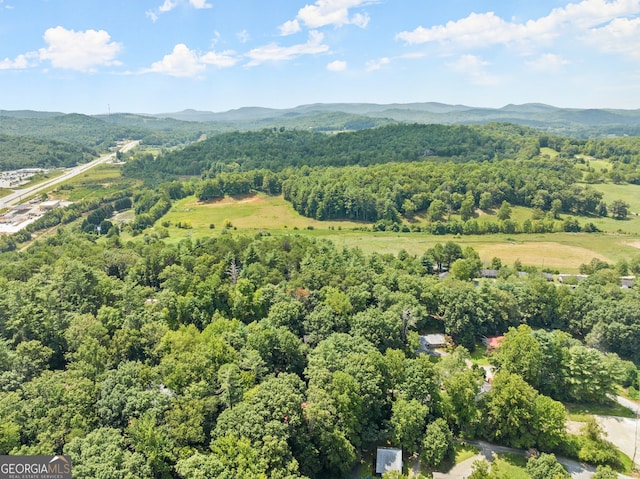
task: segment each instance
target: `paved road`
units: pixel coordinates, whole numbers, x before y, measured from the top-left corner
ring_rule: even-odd
[[[607,434],[606,439],[610,441],[619,449],[634,460],[636,467],[640,468],[640,448],[637,441],[640,437],[640,421],[637,416],[640,415],[640,405],[620,396],[609,396],[623,406],[628,408],[636,414],[636,418],[628,418],[609,416],[595,416],[597,422],[604,430]]]
[[[475,461],[485,459],[491,462],[496,454],[501,454],[508,453],[525,455],[527,451],[500,446],[481,441],[468,441],[469,444],[473,444],[482,450],[479,454],[454,466],[451,470],[446,473],[441,473],[435,472],[433,475],[434,479],[467,479],[471,474],[472,470],[472,466]],[[595,467],[564,458],[558,458],[558,461],[563,464],[570,474],[573,479],[588,479],[592,477],[595,472]],[[632,479],[619,474],[619,478],[624,479]]]
[[[67,171],[59,177],[40,183],[36,185],[16,190],[12,193],[4,197],[0,198],[0,209],[8,208],[23,201],[28,197],[41,192],[49,191],[56,185],[82,173],[100,164],[105,163],[115,158],[116,153],[109,153],[98,158],[88,163],[82,164]],[[131,141],[120,148],[120,151],[124,154],[139,144],[139,141]]]

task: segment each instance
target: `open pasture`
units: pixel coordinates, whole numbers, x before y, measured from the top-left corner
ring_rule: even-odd
[[[577,233],[530,234],[466,236],[436,236],[423,233],[379,232],[363,231],[358,228],[369,225],[346,221],[319,221],[301,216],[281,197],[271,197],[264,195],[250,195],[201,203],[191,196],[176,202],[168,213],[156,225],[168,224],[169,237],[165,241],[177,241],[188,236],[194,239],[218,235],[225,230],[224,223],[231,223],[229,230],[237,233],[254,234],[264,230],[274,235],[302,234],[330,240],[340,247],[358,247],[366,253],[374,252],[396,254],[403,249],[410,254],[419,256],[437,243],[452,241],[476,249],[485,263],[489,263],[493,257],[498,257],[507,265],[519,260],[525,265],[556,269],[566,272],[577,272],[580,264],[587,263],[595,257],[610,263],[640,255],[640,236],[632,234]],[[640,219],[615,223],[625,225],[634,221],[640,224]]]

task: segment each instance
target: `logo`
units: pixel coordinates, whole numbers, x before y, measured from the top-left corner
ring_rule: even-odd
[[[56,455],[54,456],[0,456],[0,479],[72,479],[71,468],[71,457],[62,455]]]

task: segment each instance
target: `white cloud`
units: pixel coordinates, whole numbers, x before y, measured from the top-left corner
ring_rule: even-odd
[[[162,60],[155,62],[147,72],[159,73],[177,77],[193,77],[204,71],[206,67],[199,59],[197,53],[189,49],[186,45],[181,43],[176,45],[171,53],[164,56]]]
[[[13,60],[6,58],[0,61],[0,70],[9,70],[16,69],[14,70],[26,69],[34,65],[30,61],[30,57],[33,57],[33,54],[20,54]]]
[[[212,5],[206,2],[206,0],[189,0],[189,2],[194,8],[199,9],[207,9],[212,8]]]
[[[557,71],[561,70],[563,66],[570,64],[571,62],[565,59],[559,55],[550,53],[546,53],[541,55],[534,59],[527,61],[526,64],[532,69],[545,72],[550,71]]]
[[[44,34],[44,39],[48,46],[39,50],[39,59],[44,60],[49,60],[54,68],[58,68],[82,71],[94,71],[96,67],[103,66],[120,65],[116,58],[122,47],[119,43],[111,41],[110,35],[104,30],[97,31],[93,30],[80,31],[68,30],[59,26],[47,29]]]
[[[238,63],[238,59],[235,55],[235,52],[228,50],[230,51],[224,51],[219,53],[214,51],[209,52],[199,57],[199,60],[203,63],[209,65],[213,65],[220,68],[225,68],[233,66]]]
[[[206,70],[207,65],[211,65],[221,68],[225,68],[233,66],[239,61],[234,52],[230,51],[219,52],[211,51],[201,55],[195,51],[190,49],[184,44],[180,43],[175,45],[173,51],[169,54],[165,55],[161,60],[153,63],[150,68],[142,71],[142,73],[158,73],[176,77],[184,78],[195,77],[202,73]]]
[[[585,38],[586,42],[594,46],[601,51],[609,53],[615,53],[627,55],[633,58],[640,58],[640,18],[630,19],[624,18],[620,18],[612,21],[607,25],[600,28],[592,29]]]
[[[300,31],[301,27],[298,20],[294,19],[286,22],[279,27],[280,33],[283,36],[291,35]]]
[[[250,39],[250,35],[246,29],[237,33],[236,36],[241,43],[247,43]]]
[[[275,43],[268,44],[251,50],[246,55],[250,60],[246,66],[255,66],[268,61],[287,61],[302,55],[311,55],[329,52],[329,46],[322,43],[324,39],[324,35],[317,31],[313,30],[309,32],[309,38],[306,43],[289,46],[281,46]]]
[[[372,60],[366,62],[366,70],[369,71],[374,71],[379,70],[385,66],[391,63],[391,59],[387,57],[383,57],[383,58]]]
[[[447,63],[447,66],[454,71],[458,72],[468,77],[472,83],[483,85],[493,85],[499,82],[498,78],[489,74],[485,68],[490,65],[490,63],[475,55],[466,54],[461,56],[458,60]]]
[[[169,12],[175,9],[181,3],[187,4],[196,9],[207,9],[212,8],[212,4],[209,3],[205,0],[188,0],[188,3],[184,0],[164,0],[163,4],[155,9],[149,10],[145,12],[148,17],[155,23],[158,19],[160,14]]]
[[[164,13],[168,12],[172,10],[177,6],[177,2],[170,0],[165,0],[163,4],[158,9],[159,12]]]
[[[580,2],[569,4],[565,7],[553,9],[547,16],[521,23],[506,20],[498,16],[494,12],[480,13],[473,13],[462,19],[427,28],[420,26],[411,31],[404,31],[397,34],[395,38],[409,44],[418,44],[432,42],[462,47],[482,48],[498,44],[507,45],[512,44],[537,43],[550,40],[558,36],[578,32],[584,32],[612,21],[617,18],[640,13],[640,0],[584,0]]]
[[[314,29],[330,25],[337,27],[353,24],[361,28],[366,28],[371,18],[365,13],[360,13],[350,14],[350,9],[364,6],[375,2],[372,0],[317,0],[313,5],[307,4],[299,10],[295,19],[286,22],[279,27],[282,35],[286,35],[298,32],[301,27],[301,23],[307,27]]]
[[[419,27],[412,31],[407,31],[396,34],[396,38],[410,44],[415,44],[431,42],[456,43],[465,46],[482,46],[510,42],[516,35],[517,26],[506,21],[491,12],[481,14],[472,13],[467,17],[457,21],[451,21],[444,25],[440,25],[429,28]]]
[[[343,61],[338,60],[331,62],[326,66],[327,70],[335,72],[339,72],[347,70],[348,65],[346,61]]]

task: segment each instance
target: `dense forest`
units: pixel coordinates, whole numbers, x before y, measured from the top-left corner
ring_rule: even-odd
[[[31,137],[15,136],[0,134],[0,170],[12,170],[24,168],[46,168],[69,167],[88,161],[96,154],[94,150],[55,140],[44,140]]]
[[[397,161],[404,162],[413,162],[429,157],[445,157],[460,161],[482,161],[497,158],[529,158],[539,152],[538,131],[514,125],[453,126],[412,124],[414,125],[392,125],[352,132],[329,134],[298,130],[274,129],[217,135],[178,151],[172,151],[160,156],[153,163],[133,164],[125,168],[125,174],[132,176],[172,178],[181,175],[211,175],[226,171],[246,171],[263,168],[276,172],[288,167],[368,165]]]
[[[393,444],[419,456],[427,471],[451,457],[454,438],[482,438],[520,448],[532,447],[598,464],[618,465],[617,453],[592,424],[578,435],[565,433],[563,401],[604,403],[618,385],[638,388],[640,296],[635,289],[621,290],[615,270],[600,268],[575,287],[554,285],[531,269],[525,275],[494,260],[500,278],[475,284],[466,278],[481,266],[476,252],[449,242],[425,251],[423,256],[364,254],[357,249],[340,250],[328,242],[300,236],[232,236],[168,244],[146,235],[144,241],[122,243],[116,226],[100,237],[81,231],[79,224],[66,227],[25,251],[0,254],[0,454],[71,454],[76,478],[309,478],[346,477],[359,459],[378,444]],[[490,360],[500,368],[490,392],[480,393],[485,371],[468,365],[469,353],[482,336],[507,332],[505,342]],[[444,331],[451,339],[451,355],[435,362],[426,355],[416,355],[419,331]],[[118,206],[150,210],[154,199],[142,194],[132,204],[120,199]],[[450,279],[438,280],[434,265],[451,269]],[[100,210],[91,220],[99,222],[109,212]]]

